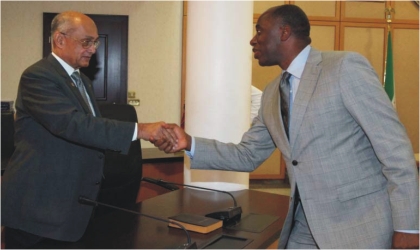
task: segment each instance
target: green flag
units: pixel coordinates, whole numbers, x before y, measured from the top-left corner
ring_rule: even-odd
[[[395,106],[395,85],[393,67],[393,61],[392,46],[391,31],[388,31],[387,51],[386,58],[385,78],[384,83],[384,88],[390,99],[393,105]]]

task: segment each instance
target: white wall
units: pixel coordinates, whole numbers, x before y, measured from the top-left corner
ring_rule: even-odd
[[[113,2],[103,1],[13,1],[9,2],[1,1],[1,100],[15,100],[20,76],[27,67],[42,58],[42,22],[43,12],[61,12],[67,10],[74,10],[89,14],[106,14],[129,15],[128,50],[128,91],[136,91],[136,98],[140,99],[140,106],[136,106],[139,122],[146,122],[162,121],[180,124],[181,76],[182,54],[182,16],[183,12],[182,1],[118,1]],[[142,142],[142,147],[153,147],[150,143]]]

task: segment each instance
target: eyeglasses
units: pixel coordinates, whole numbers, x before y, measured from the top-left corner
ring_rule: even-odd
[[[77,41],[81,44],[84,49],[88,49],[89,48],[93,45],[95,48],[96,50],[99,47],[100,43],[100,41],[98,40],[93,41],[88,39],[79,40],[79,39],[74,38],[67,34],[62,32],[60,32],[62,35],[71,37],[73,40]]]

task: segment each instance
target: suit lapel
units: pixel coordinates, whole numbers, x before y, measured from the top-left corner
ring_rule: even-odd
[[[322,59],[321,52],[317,50],[312,48],[305,66],[300,82],[299,86],[293,105],[292,116],[290,128],[290,141],[291,149],[293,149],[300,128],[302,124],[303,119],[310,100],[316,87],[317,81],[321,71],[321,67],[319,65]]]
[[[46,58],[51,64],[58,74],[62,77],[63,77],[63,80],[68,87],[71,91],[79,104],[82,106],[83,110],[87,113],[91,113],[87,103],[84,100],[80,92],[74,82],[61,65],[52,54],[48,54],[50,55]],[[85,85],[85,89],[86,89],[90,99],[95,100],[94,97],[90,82],[90,80],[83,74],[81,74],[82,80]],[[94,102],[93,100],[92,104],[95,110],[95,114],[96,113],[98,117],[100,113],[95,101]]]

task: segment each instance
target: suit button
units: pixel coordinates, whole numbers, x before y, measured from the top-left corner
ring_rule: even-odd
[[[298,165],[298,163],[295,159],[294,161],[293,159],[292,164],[294,166]]]
[[[99,181],[94,184],[97,185],[101,184],[101,182]]]

